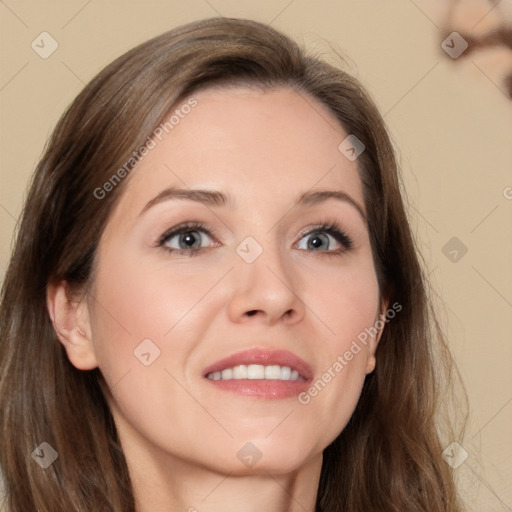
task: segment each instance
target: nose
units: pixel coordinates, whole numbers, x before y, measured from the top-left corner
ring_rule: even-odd
[[[272,325],[281,321],[287,324],[293,324],[301,321],[305,311],[305,305],[301,298],[301,283],[300,276],[287,258],[287,254],[283,249],[278,247],[276,241],[259,244],[253,239],[246,245],[242,244],[238,247],[239,251],[235,255],[235,268],[230,272],[231,290],[228,307],[228,313],[231,320],[236,323],[253,322],[262,322],[268,325]],[[261,252],[252,262],[252,257],[245,257],[252,251]]]

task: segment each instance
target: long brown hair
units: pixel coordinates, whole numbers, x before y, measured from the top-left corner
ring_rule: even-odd
[[[243,19],[211,18],[181,26],[132,49],[102,70],[83,90],[60,119],[33,176],[2,290],[0,315],[1,397],[0,424],[3,434],[1,461],[8,510],[15,512],[42,511],[60,512],[135,511],[135,504],[128,469],[102,389],[103,383],[100,370],[79,371],[70,363],[52,325],[46,306],[47,285],[64,280],[80,291],[91,283],[99,237],[127,180],[122,180],[99,200],[97,191],[141,148],[158,125],[180,104],[201,88],[239,83],[266,88],[287,85],[306,98],[314,97],[330,109],[348,134],[355,134],[366,148],[357,160],[366,204],[373,255],[381,292],[403,308],[385,328],[378,348],[376,370],[366,377],[362,395],[349,424],[324,452],[317,506],[322,512],[457,512],[461,510],[451,470],[440,454],[444,447],[436,420],[440,394],[439,383],[450,377],[450,355],[429,302],[424,275],[405,212],[395,154],[386,127],[372,99],[356,78],[304,50],[288,37],[266,25]],[[59,454],[57,461],[43,471],[30,456],[45,441]]]

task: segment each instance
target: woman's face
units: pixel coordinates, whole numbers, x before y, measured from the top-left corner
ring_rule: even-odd
[[[132,170],[126,186],[102,236],[97,255],[97,272],[88,304],[91,351],[112,392],[109,400],[123,445],[136,453],[195,464],[225,472],[273,471],[277,473],[295,470],[320,453],[344,428],[356,406],[366,374],[372,370],[377,339],[360,335],[377,322],[379,311],[379,292],[365,217],[362,189],[356,161],[338,148],[347,135],[326,108],[310,97],[285,87],[265,92],[247,88],[207,89],[194,96],[198,103],[165,134]],[[331,193],[302,199],[321,190]]]

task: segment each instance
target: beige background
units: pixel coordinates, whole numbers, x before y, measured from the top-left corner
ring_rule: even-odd
[[[471,414],[464,448],[470,456],[456,471],[475,512],[512,511],[512,449],[509,430],[512,425],[512,338],[511,334],[512,302],[512,102],[507,98],[502,80],[505,66],[512,70],[511,51],[483,52],[453,61],[441,48],[440,28],[444,21],[449,0],[374,0],[352,1],[256,0],[130,1],[72,0],[60,1],[8,0],[0,3],[2,43],[0,90],[1,121],[0,258],[1,279],[4,275],[16,221],[20,213],[27,183],[53,126],[71,100],[101,68],[138,43],[188,21],[211,16],[247,17],[270,23],[337,62],[329,44],[350,58],[350,69],[368,87],[391,129],[398,150],[410,205],[410,215],[434,286],[440,297],[440,312],[469,394]],[[502,0],[492,11],[489,3],[463,0],[454,14],[454,22],[474,34],[483,33],[502,20],[512,23],[512,1]],[[45,60],[31,48],[31,43],[45,30],[58,42],[58,49]],[[469,250],[456,264],[441,251],[450,238],[457,237]]]

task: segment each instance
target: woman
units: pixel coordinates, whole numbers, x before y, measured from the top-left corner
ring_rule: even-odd
[[[255,21],[215,18],[185,25],[144,43],[107,66],[83,90],[59,122],[35,172],[2,291],[1,316],[1,423],[5,441],[1,460],[8,511],[107,511],[232,510],[380,512],[391,511],[453,512],[461,509],[436,422],[442,372],[450,369],[449,353],[430,311],[424,279],[402,202],[394,153],[382,119],[370,97],[356,79],[304,51],[283,34]]]

